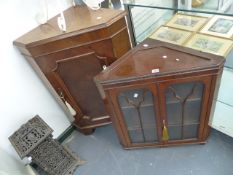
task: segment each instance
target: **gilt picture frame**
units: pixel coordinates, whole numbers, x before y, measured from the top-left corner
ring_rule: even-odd
[[[212,18],[205,26],[204,26],[200,32],[206,34],[212,35],[220,37],[228,38],[232,38],[233,34],[233,17],[227,16],[223,16],[217,15],[213,17]]]
[[[179,45],[183,45],[189,38],[192,34],[192,32],[184,30],[174,28],[165,26],[162,26],[152,34],[149,38],[150,38],[167,42]]]
[[[172,27],[185,30],[196,32],[199,31],[208,20],[208,18],[206,17],[190,15],[182,14],[178,13],[166,23],[166,26]]]
[[[187,47],[202,51],[226,57],[232,48],[233,42],[232,40],[223,38],[217,37],[212,36],[198,33],[197,33],[194,35],[189,39],[185,45]]]

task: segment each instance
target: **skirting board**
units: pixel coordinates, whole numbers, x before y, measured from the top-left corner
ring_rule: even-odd
[[[58,142],[61,143],[72,134],[72,133],[75,129],[76,127],[74,125],[70,125],[68,128],[57,137]]]

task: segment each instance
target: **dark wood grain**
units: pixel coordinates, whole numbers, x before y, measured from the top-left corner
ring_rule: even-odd
[[[124,82],[127,78],[127,81],[132,81],[136,78],[138,79],[136,80],[155,77],[157,78],[167,76],[171,76],[197,72],[210,70],[217,69],[222,66],[224,58],[220,56],[205,53],[201,52],[195,50],[158,41],[153,43],[152,39],[149,39],[131,51],[127,53],[124,57],[117,61],[105,71],[99,74],[97,78],[103,82],[101,83],[108,83],[113,82],[119,83]],[[157,68],[161,71],[155,74],[150,71]],[[148,44],[148,47],[143,47],[144,43]],[[162,58],[167,55],[166,59]],[[222,60],[221,62],[218,60]],[[179,59],[179,61],[176,60]]]
[[[105,9],[101,9],[96,11],[90,9],[85,6],[75,6],[77,7],[72,7],[64,11],[64,16],[66,20],[67,30],[66,32],[61,32],[57,25],[57,19],[58,15],[51,19],[45,24],[38,27],[29,32],[15,40],[14,45],[31,47],[39,45],[50,42],[68,38],[74,36],[96,30],[106,28],[125,16],[127,14],[123,11],[119,10]],[[97,21],[97,17],[101,17],[101,19]]]
[[[205,143],[208,136],[209,130],[208,124],[214,93],[216,97],[218,87],[215,88],[216,84],[216,77],[220,79],[222,72],[224,61],[225,61],[223,57],[201,52],[188,48],[150,39],[145,40],[145,41],[116,61],[105,70],[98,74],[95,78],[95,80],[99,87],[101,93],[105,92],[107,94],[102,96],[108,105],[108,112],[111,117],[119,137],[120,141],[124,148],[128,149],[137,148],[157,146],[163,146],[198,143]],[[203,86],[202,96],[200,98],[200,114],[197,110],[198,122],[198,128],[196,138],[184,138],[183,133],[180,139],[178,139],[163,141],[162,138],[163,122],[168,128],[168,115],[167,113],[169,106],[167,106],[166,90],[173,85],[180,84],[186,84],[192,82],[200,82]],[[149,89],[152,93],[154,97],[154,103],[153,105],[156,112],[155,120],[157,121],[156,128],[157,128],[158,140],[157,142],[147,142],[135,143],[131,140],[120,104],[118,97],[120,93],[136,89]],[[159,69],[158,73],[152,73],[152,69]],[[184,119],[182,119],[182,132],[184,132]],[[192,96],[192,92],[190,92],[190,96]],[[186,105],[183,102],[183,107]]]
[[[103,68],[103,66],[108,66],[131,49],[125,18],[126,13],[122,10],[102,9],[95,11],[90,9],[85,6],[78,6],[67,9],[64,14],[66,20],[67,28],[67,32],[61,32],[57,25],[57,16],[49,20],[48,23],[39,26],[12,42],[28,60],[29,62],[40,75],[44,81],[46,86],[53,87],[52,91],[56,98],[62,93],[65,99],[57,101],[65,108],[64,104],[65,100],[74,108],[77,113],[74,117],[75,119],[74,124],[78,129],[84,133],[91,133],[97,127],[111,123],[109,116],[107,116],[104,105],[93,79]],[[97,19],[98,16],[102,19]]]

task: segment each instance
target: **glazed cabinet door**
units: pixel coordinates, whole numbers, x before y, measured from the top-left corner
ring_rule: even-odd
[[[208,124],[205,122],[208,105],[209,94],[211,81],[211,77],[204,77],[196,78],[191,78],[178,80],[166,82],[159,85],[160,87],[161,111],[161,115],[162,133],[166,135],[166,131],[164,129],[168,131],[168,138],[163,138],[164,142],[187,142],[193,140],[201,141],[204,133],[204,126]]]
[[[157,95],[156,86],[150,84],[150,85],[146,86],[130,87],[125,87],[122,89],[114,89],[115,92],[113,96],[113,102],[116,107],[113,108],[116,110],[116,118],[117,126],[122,125],[122,133],[126,139],[123,144],[125,147],[129,147],[140,145],[155,143],[159,142],[159,134],[157,130],[159,124],[158,115],[158,100]]]

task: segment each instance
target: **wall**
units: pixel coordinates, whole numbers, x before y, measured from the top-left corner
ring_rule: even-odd
[[[1,151],[1,147],[0,150],[1,159],[4,159],[4,161],[1,160],[0,163],[0,175],[36,175],[35,171],[29,166],[24,166],[23,162],[17,159],[6,152],[2,150]]]
[[[69,120],[63,111],[48,91],[47,89],[24,58],[19,53],[17,49],[12,44],[13,40],[26,33],[38,25],[35,19],[36,15],[40,10],[42,0],[8,0],[6,1],[0,1],[0,18],[1,22],[0,29],[0,44],[1,48],[0,55],[0,78],[1,82],[0,89],[0,126],[1,130],[0,135],[0,150],[1,148],[0,162],[7,157],[2,154],[4,151],[5,155],[12,156],[12,159],[19,159],[15,151],[12,147],[8,140],[8,137],[25,122],[38,113],[54,130],[54,135],[55,137],[61,134],[70,124]],[[59,7],[56,0],[52,1],[47,0],[48,2],[49,17],[53,16],[59,12]],[[71,5],[70,0],[61,0],[62,8],[65,9]],[[0,171],[4,168],[0,166]],[[12,172],[8,174],[16,174]]]

